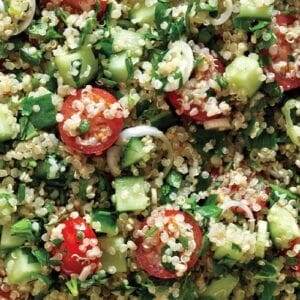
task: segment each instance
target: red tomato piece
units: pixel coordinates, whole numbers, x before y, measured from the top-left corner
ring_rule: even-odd
[[[162,259],[161,255],[162,249],[167,245],[160,241],[156,246],[151,247],[151,249],[147,250],[143,247],[144,237],[138,237],[136,241],[137,248],[135,256],[138,263],[140,267],[144,270],[150,275],[159,278],[164,279],[168,279],[177,278],[176,272],[171,272],[162,265]],[[179,214],[184,216],[184,222],[191,225],[193,233],[196,246],[193,252],[187,265],[187,271],[196,263],[198,259],[196,255],[197,251],[201,248],[202,242],[202,230],[198,223],[188,214],[184,212],[175,210],[164,210],[164,216],[170,218],[167,225],[172,223],[176,225],[176,221],[174,221],[174,217]],[[146,220],[142,223],[140,228],[142,228],[147,224]],[[155,233],[152,235],[159,234],[160,233]],[[170,237],[172,235],[169,233]]]
[[[104,116],[103,109],[99,109],[99,112],[95,115],[93,109],[92,114],[87,111],[87,107],[85,106],[82,112],[78,107],[78,101],[82,103],[88,98],[90,100],[87,105],[102,105],[105,109],[109,109],[112,105],[116,103],[117,101],[113,95],[106,91],[98,88],[92,88],[91,91],[80,89],[75,95],[71,95],[66,99],[60,112],[64,118],[62,122],[60,122],[58,126],[60,135],[63,142],[73,151],[88,155],[94,154],[99,155],[114,144],[118,137],[123,127],[123,117],[119,115],[114,118],[107,118]],[[89,123],[87,131],[83,133],[77,132],[75,136],[71,134],[66,128],[65,123],[73,117],[79,114],[81,119]],[[73,103],[77,100],[77,106]],[[120,112],[122,106],[118,106]]]
[[[284,62],[289,63],[290,56],[293,51],[292,44],[287,42],[286,37],[278,28],[275,32],[277,39],[277,43],[278,49],[276,53],[269,52],[272,63]],[[269,68],[270,71],[275,73],[275,78],[277,83],[282,87],[284,91],[287,91],[298,88],[300,87],[300,78],[293,76],[286,76],[286,73],[290,71],[288,67],[281,72],[275,71],[274,67],[271,65]],[[286,14],[281,14],[276,16],[276,21],[279,26],[283,26],[288,27],[292,26],[297,19],[293,16]],[[265,51],[262,55],[266,55]]]
[[[300,252],[298,252],[296,257],[296,261],[295,265],[291,266],[291,269],[296,272],[300,272]],[[300,237],[299,237],[295,239],[291,242],[291,250],[296,250],[295,248],[296,244],[299,248],[300,246]]]
[[[207,112],[202,109],[202,108],[195,104],[191,104],[189,109],[184,109],[182,106],[182,95],[180,91],[173,91],[175,92],[171,92],[165,93],[166,97],[169,102],[179,113],[192,119],[198,124],[202,124],[206,121],[215,119],[219,117],[219,115],[211,116],[207,116]],[[216,59],[218,60],[214,60],[215,68],[219,73],[224,73],[225,69],[223,65],[220,60]],[[193,115],[190,114],[193,109],[197,109],[197,113]],[[197,74],[197,69],[195,71]]]
[[[0,300],[5,300],[3,299],[7,300],[5,299],[10,299],[10,292],[5,292],[1,290],[0,291]]]
[[[74,218],[71,216],[57,226],[63,229],[61,231],[63,238],[63,242],[59,245],[54,247],[51,252],[52,256],[56,256],[58,255],[62,256],[61,262],[62,260],[61,271],[67,275],[75,274],[80,275],[84,268],[89,269],[88,275],[94,273],[98,269],[100,261],[101,252],[99,248],[98,241],[95,233],[91,227],[83,218],[78,216]]]
[[[74,0],[59,0],[61,1],[53,0],[43,0],[46,4],[46,8],[52,9],[59,6],[71,13],[80,13],[84,11],[89,11],[95,9],[97,3],[99,3],[101,8],[97,16],[99,20],[105,13],[107,8],[107,0],[78,0],[80,1]]]

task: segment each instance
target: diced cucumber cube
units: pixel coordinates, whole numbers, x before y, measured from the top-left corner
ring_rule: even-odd
[[[143,53],[144,40],[143,36],[139,33],[131,30],[127,30],[123,29],[120,27],[114,27],[111,32],[111,33],[113,40],[112,48],[116,53],[126,51],[127,55],[129,56],[136,57],[140,57]]]
[[[138,162],[143,159],[143,158],[146,154],[144,150],[144,144],[140,138],[139,138],[134,137],[129,140],[128,144],[124,147],[123,151],[123,155],[121,164],[122,168],[125,168]]]
[[[0,188],[0,225],[4,225],[10,223],[11,221],[11,216],[17,209],[17,200],[14,194],[4,189]]]
[[[181,186],[182,180],[182,174],[175,170],[171,170],[166,179],[167,183],[172,187],[176,188],[177,189]]]
[[[12,111],[10,110],[6,104],[0,104],[0,142],[2,142],[15,138],[19,131],[19,125],[17,124],[17,120],[13,115]]]
[[[34,279],[34,274],[40,273],[42,268],[40,264],[36,261],[35,257],[31,253],[30,249],[23,248],[21,249],[17,249],[10,253],[10,254],[5,261],[5,268],[7,276],[8,282],[10,284],[24,284]]]
[[[219,246],[217,247],[214,254],[214,258],[219,260],[226,257],[227,258],[229,258],[235,261],[239,261],[242,258],[243,254],[239,247],[235,245],[230,242],[228,242],[221,246]],[[241,233],[242,235],[242,232]]]
[[[118,229],[116,221],[117,221],[117,217],[115,213],[104,211],[102,211],[98,210],[93,213],[92,218],[92,226],[95,230],[97,232],[107,233],[109,236],[113,236],[117,234],[118,233]]]
[[[111,267],[115,268],[116,272],[127,272],[127,264],[126,257],[127,255],[126,250],[123,254],[120,250],[120,246],[124,244],[124,238],[119,236],[117,237],[100,237],[99,239],[100,247],[103,252],[101,259],[102,267],[102,269],[108,272],[110,271]]]
[[[152,6],[146,6],[145,4],[141,4],[138,8],[135,9],[135,8],[131,10],[130,14],[130,18],[132,22],[132,23],[141,25],[146,24],[153,24],[155,19],[155,12],[157,5],[155,4],[150,5]]]
[[[93,79],[96,74],[98,70],[98,62],[94,55],[94,54],[90,46],[84,46],[75,52],[71,52],[59,55],[55,57],[55,62],[61,76],[62,76],[64,83],[68,84],[74,87],[81,87],[88,83],[92,79]]]
[[[280,249],[286,249],[290,247],[290,242],[296,238],[300,237],[300,229],[297,223],[296,218],[292,215],[290,211],[283,207],[282,207],[276,202],[269,210],[267,217],[269,228],[270,234],[273,241],[276,247]]]
[[[116,207],[117,211],[121,212],[126,211],[138,211],[146,209],[149,204],[149,199],[146,194],[145,182],[143,177],[122,177],[115,180],[115,193]]]
[[[239,280],[235,277],[229,274],[222,278],[214,280],[210,283],[204,292],[204,293],[200,294],[200,299],[223,300],[229,299],[229,297],[233,290],[236,286],[237,285]]]
[[[9,224],[2,227],[1,237],[0,244],[0,249],[6,249],[15,248],[23,245],[26,240],[26,238],[14,235],[12,235],[10,227],[11,227],[11,224]]]
[[[240,10],[239,17],[256,19],[261,20],[270,20],[272,16],[273,10],[273,9],[272,5],[269,5],[261,4],[261,1],[255,0],[241,0],[240,3]]]
[[[115,54],[110,57],[108,65],[107,70],[110,74],[110,79],[117,82],[125,82],[129,79],[129,75],[126,63],[127,56],[126,53],[122,53],[118,54]]]
[[[257,60],[251,57],[241,56],[234,59],[226,68],[225,75],[224,73],[225,78],[228,83],[230,91],[239,95],[250,97],[254,95],[261,85],[262,81],[261,79],[263,72]]]
[[[268,228],[268,224],[267,222],[263,220],[259,220],[257,223],[258,230],[257,232],[256,251],[256,256],[262,258],[264,258],[265,255],[266,245],[268,243],[269,237]]]

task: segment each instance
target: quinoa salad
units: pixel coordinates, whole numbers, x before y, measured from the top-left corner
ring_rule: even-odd
[[[300,46],[300,0],[294,0],[73,0],[0,0],[0,299],[62,299],[220,300],[232,299],[293,300],[300,299]]]

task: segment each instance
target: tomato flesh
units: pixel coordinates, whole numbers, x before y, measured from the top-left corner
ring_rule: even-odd
[[[291,269],[296,272],[300,272],[300,252],[298,252],[296,257],[296,261],[295,265],[291,266]],[[294,249],[296,245],[300,246],[300,237],[297,238],[292,241],[291,242],[291,250],[295,250]]]
[[[83,89],[77,91],[76,95],[70,95],[65,101],[60,113],[63,115],[64,119],[58,126],[60,135],[63,142],[73,151],[88,155],[94,154],[95,155],[99,155],[113,144],[117,139],[123,127],[123,117],[118,117],[111,119],[104,118],[103,112],[99,112],[96,116],[91,117],[84,111],[81,115],[81,120],[88,120],[89,124],[89,128],[87,132],[82,135],[84,139],[94,138],[98,142],[91,144],[82,142],[78,142],[79,132],[77,136],[72,136],[63,128],[66,121],[79,112],[74,107],[74,101],[82,100],[85,93]],[[96,88],[92,88],[88,95],[93,103],[103,103],[108,108],[113,104],[117,102],[113,95],[104,90]]]
[[[98,241],[96,235],[91,227],[83,218],[79,216],[75,218],[70,217],[62,223],[64,226],[62,230],[63,240],[59,246],[55,246],[50,253],[54,256],[58,254],[62,255],[62,260],[61,270],[64,274],[68,275],[75,274],[80,274],[84,268],[90,266],[90,273],[94,273],[97,269],[99,265],[100,259],[100,254],[95,257],[91,257],[87,254],[90,249],[101,251],[98,246]],[[91,243],[84,247],[85,241],[93,241],[92,246]]]
[[[286,41],[285,36],[277,29],[275,32],[277,39],[278,50],[277,54],[269,54],[273,64],[282,61],[289,63],[289,58],[293,50],[292,45]],[[275,75],[275,79],[278,84],[282,87],[284,91],[287,91],[298,88],[300,87],[300,78],[295,77],[286,77],[286,71],[282,72],[276,72],[272,66],[268,67]],[[276,21],[279,26],[283,26],[287,27],[292,26],[297,19],[293,16],[285,14],[281,14],[276,16]]]
[[[80,13],[84,11],[89,11],[95,9],[96,3],[99,3],[101,8],[97,16],[98,20],[99,19],[105,14],[107,7],[107,0],[81,0],[77,1],[75,0],[61,0],[61,3],[58,4],[57,1],[49,0],[44,0],[45,3],[47,3],[47,8],[53,8],[58,6],[58,5],[62,7],[65,10],[71,13]]]
[[[144,270],[150,275],[159,278],[164,279],[168,279],[177,278],[176,272],[171,272],[164,267],[161,262],[161,254],[162,248],[166,245],[161,242],[154,247],[152,247],[150,251],[144,249],[143,245],[144,237],[139,237],[136,241],[137,248],[135,256],[138,263],[140,267]],[[187,271],[196,263],[198,259],[196,255],[197,251],[200,249],[202,242],[202,231],[198,223],[187,213],[175,210],[165,210],[164,215],[171,218],[178,214],[184,215],[184,222],[192,225],[192,228],[196,245],[195,249],[192,254],[188,263],[187,264]],[[140,228],[143,228],[146,224],[146,220],[142,223]]]
[[[215,119],[219,117],[221,115],[208,116],[206,110],[205,112],[202,108],[195,104],[191,104],[189,109],[185,109],[183,108],[182,99],[182,95],[180,91],[173,91],[175,92],[171,92],[165,93],[165,95],[170,104],[181,114],[190,118],[194,120],[197,124],[202,124],[206,121]],[[215,68],[219,73],[224,73],[225,69],[223,65],[220,60],[214,60]],[[191,115],[191,111],[196,108],[198,112],[195,114]],[[197,67],[195,71],[197,74]]]

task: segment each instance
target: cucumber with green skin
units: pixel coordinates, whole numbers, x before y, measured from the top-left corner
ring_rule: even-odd
[[[221,246],[218,246],[215,251],[214,256],[215,259],[219,260],[223,258],[229,258],[235,261],[239,261],[242,258],[243,254],[241,250],[236,246],[235,246],[230,242],[228,242]]]
[[[96,232],[100,232],[108,234],[109,236],[113,236],[117,234],[118,232],[117,221],[117,217],[115,213],[104,211],[103,211],[98,210],[93,212],[92,217],[92,226],[95,221],[95,225],[98,221],[100,224],[100,228],[97,228],[97,225],[93,226]]]
[[[16,207],[17,201],[16,197],[13,193],[2,188],[0,188],[0,225],[4,225],[10,223],[12,214],[17,210],[17,205]]]
[[[120,177],[115,179],[115,195],[114,195],[116,203],[116,207],[117,211],[121,212],[128,211],[140,211],[145,209],[149,204],[149,199],[146,194],[145,186],[145,182],[143,177]]]
[[[145,146],[141,139],[135,137],[130,139],[128,143],[124,146],[121,164],[121,167],[124,168],[128,167],[142,160],[145,155],[144,146]]]
[[[135,31],[122,29],[121,27],[116,27],[111,30],[111,35],[113,39],[112,48],[115,53],[123,52],[125,51],[128,57],[138,57],[142,56],[143,52],[144,36],[139,33]]]
[[[22,249],[17,249],[12,252],[8,256],[5,261],[5,267],[7,278],[9,284],[24,284],[33,280],[34,280],[33,275],[41,272],[42,266],[36,261],[35,257],[31,254],[31,250],[28,248],[20,248]]]
[[[73,87],[78,88],[83,86],[93,79],[96,74],[98,70],[98,62],[90,46],[84,46],[79,49],[73,52],[66,53],[59,55],[55,56],[55,63],[62,78],[65,84],[71,85]],[[72,65],[77,61],[80,65],[78,68],[79,73],[75,76],[71,74],[72,70]]]
[[[109,76],[113,81],[120,82],[126,82],[129,78],[129,74],[128,69],[126,63],[127,56],[125,52],[121,53],[112,55],[109,59],[107,70],[109,72]]]
[[[11,226],[11,224],[7,224],[2,227],[0,245],[0,249],[7,249],[16,248],[21,246],[25,243],[26,239],[26,238],[19,236],[13,235],[10,228]]]
[[[108,272],[110,268],[113,267],[116,269],[116,272],[123,272],[123,273],[127,272],[127,264],[126,257],[127,255],[126,250],[123,254],[120,250],[120,246],[124,244],[124,238],[120,236],[115,236],[117,237],[101,237],[99,238],[99,242],[101,249],[103,252],[101,258],[102,269]],[[113,249],[115,253],[113,254],[109,252]]]
[[[240,94],[247,97],[252,97],[258,90],[262,83],[261,76],[264,74],[257,60],[251,57],[239,56],[232,61],[226,68],[224,75],[225,79],[228,83],[229,90],[233,93]]]
[[[257,20],[271,20],[273,12],[273,7],[272,5],[268,5],[262,4],[264,5],[260,5],[258,4],[262,2],[261,1],[253,0],[243,0],[241,1],[240,2],[240,8],[239,17],[242,18],[247,18]]]
[[[205,291],[201,294],[199,299],[222,300],[230,299],[229,298],[229,297],[233,290],[237,285],[239,280],[238,279],[238,278],[233,276],[229,274],[229,275],[224,276],[223,278],[212,280],[212,281],[208,286]]]
[[[268,225],[271,237],[275,246],[279,249],[287,249],[291,247],[290,242],[300,236],[300,229],[296,219],[291,213],[290,211],[283,207],[282,207],[276,202],[269,210],[267,215]]]

